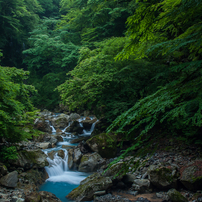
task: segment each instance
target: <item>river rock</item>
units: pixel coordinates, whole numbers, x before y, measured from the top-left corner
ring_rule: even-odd
[[[88,201],[92,200],[96,192],[106,190],[110,187],[112,186],[112,180],[108,177],[104,177],[97,173],[95,173],[92,178],[92,176],[87,177],[85,183],[83,183],[69,193],[66,197],[72,200],[79,201]]]
[[[79,166],[78,170],[81,172],[92,172],[97,170],[98,169],[103,165],[104,165],[105,161],[98,153],[95,152],[91,154],[86,154],[82,156],[80,165]]]
[[[45,143],[46,142],[48,142],[52,145],[55,145],[58,141],[56,137],[58,136],[52,135],[46,135],[44,138]]]
[[[45,191],[42,191],[38,192],[33,192],[26,196],[25,201],[26,202],[60,202],[62,201],[58,198],[52,193]]]
[[[74,151],[74,162],[77,164],[81,163],[80,162],[80,160],[82,156],[82,154],[79,148],[75,148]]]
[[[38,146],[40,149],[45,149],[52,148],[51,143],[47,142],[41,142],[43,143],[39,143]]]
[[[179,192],[175,189],[171,189],[167,192],[168,196],[172,202],[188,202],[188,200]]]
[[[64,114],[60,114],[60,115],[52,119],[51,122],[55,129],[57,130],[58,128],[62,128],[62,129],[68,126],[69,120],[70,122],[70,117],[68,115]]]
[[[70,170],[73,169],[74,163],[74,155],[73,157],[74,153],[74,149],[69,149],[68,152],[68,167]]]
[[[49,165],[48,161],[46,159],[47,156],[39,149],[35,149],[37,150],[23,150],[18,152],[18,159],[14,160],[10,160],[10,164],[16,167],[21,167],[25,169],[29,169],[33,167],[34,168],[42,168]]]
[[[80,118],[80,115],[76,113],[71,113],[69,117],[69,120],[72,121],[76,120]]]
[[[180,171],[181,175],[180,177],[180,181],[187,189],[192,190],[198,190],[199,188],[202,189],[202,160],[197,160],[193,162],[192,162],[188,165],[184,167],[182,167]]]
[[[16,171],[14,171],[4,176],[0,179],[0,184],[7,187],[13,187],[13,188],[17,186],[18,176],[18,172]]]
[[[45,132],[51,133],[52,131],[52,129],[49,124],[49,121],[44,119],[37,118],[34,123],[34,127],[39,130]]]
[[[72,133],[76,132],[78,134],[82,134],[83,132],[83,127],[81,127],[78,121],[74,121],[66,130],[66,132],[71,132]]]
[[[143,193],[149,190],[150,186],[150,181],[147,179],[135,179],[133,184],[132,185],[133,189],[141,193]]]
[[[55,150],[52,151],[48,153],[48,157],[52,160],[53,160],[55,155],[57,152],[58,151],[53,151]]]
[[[148,169],[148,176],[151,183],[155,186],[160,189],[177,188],[177,182],[179,175],[179,173],[176,167],[172,166],[169,166],[167,167],[160,164],[158,165],[151,165]]]
[[[85,130],[90,130],[92,126],[92,124],[96,122],[98,120],[95,118],[91,120],[90,117],[88,120],[87,118],[89,117],[86,117],[86,119],[80,122],[83,123],[83,126]]]
[[[58,142],[63,142],[63,139],[61,135],[56,135],[56,138]]]
[[[63,150],[59,150],[58,152],[58,156],[62,158],[63,160],[65,156],[65,152]]]
[[[117,150],[117,143],[116,136],[112,134],[101,133],[101,134],[94,136],[88,140],[86,142],[91,149],[93,151],[98,153],[104,158],[112,158],[116,156]]]

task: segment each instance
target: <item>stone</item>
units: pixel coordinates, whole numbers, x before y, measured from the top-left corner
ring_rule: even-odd
[[[38,147],[41,149],[47,149],[52,147],[51,144],[52,143],[46,142],[41,142],[43,143],[39,143]]]
[[[58,151],[53,151],[55,150],[52,151],[48,153],[48,157],[52,160],[53,160],[55,155],[57,152]]]
[[[34,123],[34,127],[38,130],[45,132],[51,133],[52,131],[52,129],[49,124],[49,121],[47,121],[43,119],[37,118]]]
[[[74,157],[73,161],[77,164],[79,164],[82,157],[82,154],[79,148],[75,148],[74,151]]]
[[[83,183],[69,193],[66,197],[69,199],[77,201],[89,201],[93,200],[94,195],[100,191],[106,190],[112,186],[112,180],[108,177],[104,177],[99,174],[95,173],[97,174],[93,174],[93,178],[92,176],[86,177],[91,179],[86,179],[85,183]]]
[[[171,189],[167,192],[168,196],[172,202],[188,202],[188,200],[179,192],[175,189]]]
[[[18,152],[18,159],[14,160],[9,160],[10,164],[16,167],[21,167],[25,169],[26,171],[26,169],[37,168],[44,168],[44,167],[49,165],[48,161],[46,160],[47,156],[39,149],[34,149],[36,150],[23,150]]]
[[[81,160],[81,164],[80,162],[78,170],[81,172],[90,172],[97,171],[97,169],[99,169],[103,164],[104,166],[105,160],[97,153],[95,152],[91,154],[86,154],[82,156]]]
[[[66,129],[66,132],[71,132],[72,133],[76,132],[78,134],[82,134],[83,132],[83,127],[80,126],[79,122],[75,120],[76,121],[72,121],[74,122]]]
[[[63,129],[68,126],[68,124],[70,120],[70,116],[67,115],[62,113],[63,114],[61,114],[58,116],[52,119],[51,122],[54,127],[56,130],[60,128],[60,129],[63,128]]]
[[[0,179],[0,184],[7,187],[11,187],[13,188],[17,186],[18,178],[18,172],[16,171],[14,171],[4,176]]]
[[[59,150],[58,152],[58,156],[62,158],[63,160],[65,156],[65,154],[63,150]]]
[[[116,136],[112,134],[101,133],[101,134],[94,136],[88,140],[86,141],[87,145],[91,148],[91,150],[98,153],[104,158],[112,158],[116,156],[117,150],[117,143]]]
[[[86,117],[86,119],[80,122],[83,124],[83,128],[86,130],[90,130],[92,126],[92,124],[96,122],[98,120],[95,118],[91,120],[90,117],[88,120],[87,118],[89,117]]]
[[[72,115],[71,113],[69,117],[70,121],[76,120],[80,118],[80,115],[76,113],[72,113]]]
[[[144,193],[149,190],[150,186],[150,181],[147,179],[135,179],[133,185],[132,186],[134,189],[135,190],[141,193]]]
[[[160,164],[158,165],[151,165],[148,169],[148,177],[151,183],[155,186],[160,189],[177,188],[178,184],[177,183],[179,175],[178,171],[176,167],[169,166],[167,167]]]
[[[69,149],[68,152],[68,167],[70,170],[73,169],[74,163],[73,159],[74,161],[74,155],[73,157],[74,151],[74,149]]]
[[[56,137],[57,141],[62,142],[63,142],[63,137],[62,139],[61,135],[56,135]]]
[[[182,167],[180,171],[181,175],[180,177],[180,181],[187,189],[192,190],[197,190],[202,187],[202,160],[197,160],[193,162],[192,162],[188,165],[184,167]]]

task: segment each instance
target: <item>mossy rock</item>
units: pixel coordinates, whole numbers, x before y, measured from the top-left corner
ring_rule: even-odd
[[[172,189],[167,192],[167,193],[172,202],[188,202],[188,201],[181,193],[174,189]]]
[[[149,180],[150,178],[151,183],[155,186],[160,189],[177,188],[178,184],[177,183],[179,175],[179,172],[178,172],[176,167],[172,167],[170,166],[166,167],[162,165],[154,166],[156,165],[151,165],[148,170]]]
[[[115,135],[114,134],[110,134],[102,133],[101,134],[94,136],[88,140],[86,142],[90,148],[94,151],[98,153],[104,158],[112,158],[116,156],[117,150],[117,140]]]
[[[25,169],[26,170],[33,168],[42,168],[49,165],[48,161],[46,159],[46,155],[39,149],[35,150],[23,150],[18,152],[18,159],[14,160],[11,160],[10,163],[11,164],[14,166],[21,167]]]
[[[188,165],[186,167],[182,167],[180,171],[181,175],[180,177],[180,181],[187,189],[192,190],[197,190],[202,189],[202,160],[197,160],[193,162],[192,162]]]
[[[112,186],[112,181],[109,177],[105,177],[101,176],[100,175],[96,173],[91,176],[87,177],[83,183],[69,193],[66,197],[72,200],[79,201],[88,201],[93,200],[94,194],[95,192],[99,191],[106,190],[110,187]]]

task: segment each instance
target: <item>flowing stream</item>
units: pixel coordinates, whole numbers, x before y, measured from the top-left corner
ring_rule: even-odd
[[[89,174],[76,171],[70,171],[68,167],[68,154],[67,150],[62,148],[62,145],[76,146],[78,144],[72,144],[71,145],[70,140],[77,138],[70,133],[65,133],[66,136],[62,136],[63,138],[63,142],[58,142],[56,147],[54,148],[47,149],[43,150],[45,152],[44,153],[48,154],[49,152],[54,151],[63,150],[65,154],[65,155],[64,159],[60,158],[56,152],[52,161],[52,159],[48,157],[47,159],[50,165],[45,167],[46,171],[47,172],[49,177],[44,184],[41,185],[40,190],[41,191],[47,191],[52,193],[56,195],[63,202],[68,202],[72,200],[69,200],[65,197],[68,193],[79,185],[82,180],[86,178]],[[89,131],[83,130],[83,134],[78,137],[91,135],[92,131],[94,130],[95,124],[96,123],[94,123]],[[56,133],[55,127],[51,126],[52,130],[52,134]],[[81,121],[86,119],[83,117],[79,119],[80,125],[81,126],[83,126],[81,122]],[[70,126],[70,122],[67,127],[62,130],[63,132],[67,129],[66,128]]]

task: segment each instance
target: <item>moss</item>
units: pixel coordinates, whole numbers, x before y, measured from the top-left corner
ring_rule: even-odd
[[[202,176],[198,177],[193,177],[192,180],[193,183],[198,181],[202,180]]]
[[[36,157],[37,159],[37,155],[35,151],[29,151],[23,150],[21,153],[28,159],[35,164],[37,164]]]

